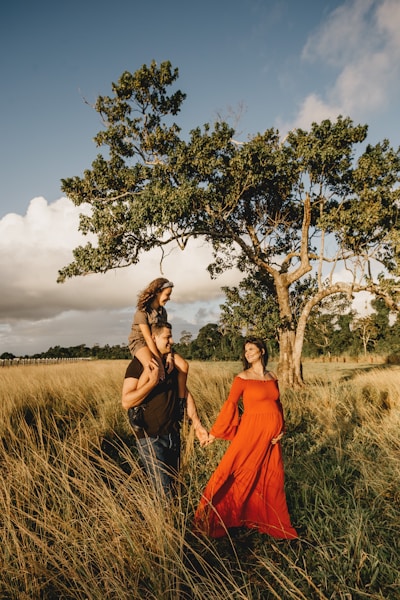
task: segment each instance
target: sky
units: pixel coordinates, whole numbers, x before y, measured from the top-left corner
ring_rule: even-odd
[[[0,355],[7,351],[19,356],[42,352],[53,346],[126,344],[138,293],[155,277],[164,276],[176,283],[167,308],[177,342],[185,329],[195,336],[202,325],[218,322],[220,304],[225,300],[220,287],[239,283],[241,275],[233,270],[212,281],[205,269],[211,258],[210,249],[199,240],[183,252],[173,249],[161,266],[158,252],[145,253],[137,265],[100,275],[75,278],[63,284],[56,284],[58,271],[72,260],[72,249],[86,240],[78,231],[79,210],[61,193],[61,179],[84,174],[99,152],[92,139],[103,128],[92,106],[99,95],[111,95],[111,85],[125,71],[134,72],[144,64],[168,60],[179,69],[178,87],[188,95],[176,120],[184,132],[220,118],[237,119],[237,137],[245,141],[249,136],[275,126],[283,134],[294,127],[308,128],[312,122],[344,115],[369,126],[368,142],[375,143],[387,137],[396,149],[400,142],[400,0],[204,0],[200,2],[181,0],[142,2],[135,0],[70,0],[64,3],[23,0],[5,0],[0,21],[0,284]]]

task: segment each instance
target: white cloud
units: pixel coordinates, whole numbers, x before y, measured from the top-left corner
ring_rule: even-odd
[[[156,277],[165,276],[173,280],[175,285],[169,311],[176,335],[183,329],[195,331],[207,322],[205,318],[215,321],[218,315],[218,306],[223,299],[220,288],[224,285],[235,285],[241,276],[235,271],[228,272],[216,280],[211,280],[206,269],[212,257],[210,247],[199,240],[193,241],[184,252],[173,248],[163,261],[163,273],[159,272],[161,254],[155,251],[143,255],[138,265],[98,275],[74,278],[63,284],[56,284],[58,270],[71,261],[73,248],[87,241],[78,231],[78,214],[83,211],[64,197],[49,205],[44,198],[33,198],[25,215],[8,214],[0,220],[0,274],[3,292],[0,296],[0,354],[5,351],[26,354],[45,350],[52,345],[68,346],[83,343],[117,344],[126,342],[138,292]]]
[[[354,0],[345,2],[331,13],[318,29],[310,35],[303,49],[302,58],[309,62],[315,62],[322,61],[332,67],[341,67],[363,54],[366,45],[370,43],[371,39],[365,40],[365,34],[370,11],[376,4],[376,0]]]
[[[286,131],[295,127],[306,129],[308,129],[312,122],[319,122],[325,119],[335,119],[340,113],[340,107],[326,104],[321,97],[315,94],[311,94],[306,97],[299,110],[294,123],[282,127],[283,131]]]
[[[400,2],[396,0],[349,0],[335,10],[315,33],[311,35],[304,47],[302,55],[303,60],[308,63],[318,63],[324,66],[325,70],[332,70],[333,83],[318,95],[314,90],[303,100],[293,121],[281,128],[285,131],[297,127],[308,128],[313,121],[318,122],[324,118],[334,119],[340,114],[363,122],[378,112],[383,112],[390,102],[395,102],[399,94],[400,56]]]

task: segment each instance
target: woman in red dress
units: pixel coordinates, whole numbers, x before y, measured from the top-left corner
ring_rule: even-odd
[[[225,536],[230,527],[249,527],[277,538],[293,539],[298,537],[296,530],[292,527],[287,507],[284,486],[284,472],[280,440],[283,436],[284,424],[283,412],[279,397],[279,390],[276,377],[266,369],[268,358],[266,346],[260,338],[248,338],[244,345],[243,360],[245,369],[235,377],[229,394],[210,432],[209,443],[218,438],[227,439],[232,441],[217,468],[209,480],[195,514],[195,530],[215,538]],[[244,411],[239,417],[238,402],[242,398]]]

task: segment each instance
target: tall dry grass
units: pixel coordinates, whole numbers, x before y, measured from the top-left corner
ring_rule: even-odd
[[[306,387],[300,391],[288,390],[282,395],[288,428],[284,442],[287,496],[292,519],[302,535],[299,542],[278,542],[258,534],[239,531],[222,540],[199,539],[191,533],[192,516],[205,483],[225,450],[226,442],[217,442],[204,450],[199,447],[187,423],[183,435],[181,495],[175,506],[168,506],[153,493],[141,471],[125,414],[120,406],[120,393],[126,361],[102,361],[61,365],[11,367],[0,370],[0,522],[2,545],[0,552],[0,599],[211,599],[365,599],[399,599],[400,469],[400,369],[347,364],[339,373],[336,365],[305,364]],[[210,426],[228,392],[233,375],[241,368],[237,363],[191,363],[189,384],[204,422]]]

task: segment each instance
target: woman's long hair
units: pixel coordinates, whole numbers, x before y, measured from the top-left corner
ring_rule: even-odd
[[[173,284],[168,279],[159,277],[150,282],[148,286],[138,294],[137,308],[140,310],[146,310],[158,294],[164,289],[166,289],[166,284],[172,284],[167,287],[173,287]]]
[[[251,367],[245,357],[245,348],[246,344],[254,344],[261,351],[263,351],[261,358],[262,364],[264,369],[266,369],[268,361],[268,351],[265,342],[260,338],[253,336],[251,336],[246,338],[243,345],[242,358],[243,365],[245,370]]]

